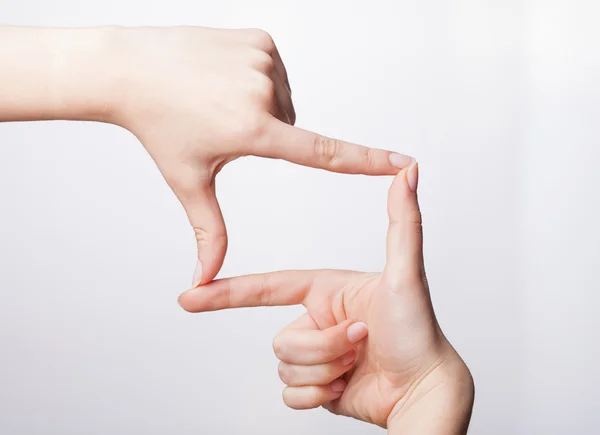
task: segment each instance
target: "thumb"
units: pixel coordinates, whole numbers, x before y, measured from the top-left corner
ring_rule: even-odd
[[[219,271],[223,263],[227,248],[227,237],[226,228],[216,194],[214,183],[204,182],[192,190],[186,190],[185,194],[176,192],[186,212],[194,231],[197,243],[198,259],[193,277],[192,288],[213,280]]]
[[[410,167],[401,171],[393,181],[388,194],[388,204],[389,226],[387,237],[386,268],[384,274],[387,280],[392,286],[396,286],[401,282],[405,281],[414,282],[422,279],[424,275],[422,240],[422,224],[416,190],[418,183],[418,164],[414,162]]]

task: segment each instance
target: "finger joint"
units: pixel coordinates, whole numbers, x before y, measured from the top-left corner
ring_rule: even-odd
[[[323,161],[326,166],[335,166],[337,159],[339,155],[340,148],[339,141],[322,135],[316,135],[314,142],[314,152],[317,157]]]

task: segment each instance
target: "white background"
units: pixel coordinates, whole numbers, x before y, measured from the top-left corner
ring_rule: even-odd
[[[540,0],[311,1],[81,0],[0,0],[0,21],[9,24],[39,25],[148,24],[185,24],[218,27],[260,27],[272,32],[292,79],[299,126],[344,139],[415,155],[421,163],[420,197],[425,220],[427,264],[435,307],[445,332],[471,368],[476,381],[476,402],[470,434],[591,434],[600,432],[598,356],[600,285],[596,275],[600,258],[598,102],[600,98],[597,18],[600,14],[599,2]],[[194,240],[183,211],[142,147],[124,130],[101,124],[56,122],[0,125],[0,434],[377,434],[383,430],[322,411],[296,412],[283,406],[271,341],[276,332],[301,311],[297,307],[247,310],[197,315],[183,313],[175,297],[189,285],[195,261]],[[379,271],[384,263],[385,197],[390,180],[330,174],[279,162],[251,158],[228,165],[218,179],[219,195],[229,229],[230,248],[221,276],[288,268],[344,268]]]

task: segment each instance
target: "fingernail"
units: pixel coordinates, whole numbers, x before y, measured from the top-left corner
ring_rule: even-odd
[[[355,343],[359,341],[366,336],[368,332],[367,325],[361,322],[357,322],[349,326],[347,333],[348,338],[351,343]]]
[[[337,392],[341,392],[345,389],[346,383],[341,379],[337,379],[331,383],[331,387],[332,391]]]
[[[395,153],[391,153],[389,156],[389,160],[392,165],[398,168],[402,169],[408,167],[414,160],[413,158],[401,154]]]
[[[202,277],[202,264],[198,259],[197,264],[194,273],[192,285],[193,289],[194,288],[200,285]]]
[[[411,191],[415,192],[417,190],[418,180],[418,162],[414,161],[414,162],[410,167],[407,172],[407,182],[409,187]]]
[[[343,366],[345,366],[349,365],[355,361],[356,357],[356,352],[352,351],[350,352],[349,352],[344,356],[343,356],[341,361]]]

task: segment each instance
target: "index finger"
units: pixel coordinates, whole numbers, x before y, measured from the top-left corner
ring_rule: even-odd
[[[309,294],[317,277],[327,271],[284,271],[243,276],[216,280],[202,286],[188,290],[179,297],[179,303],[186,311],[195,312],[213,311],[233,308],[267,306],[279,306],[301,304]]]
[[[409,166],[414,161],[411,157],[385,150],[372,148],[328,137],[280,122],[279,120],[273,119],[273,124],[270,128],[268,141],[255,150],[254,154],[258,156],[282,159],[301,165],[340,173],[372,175],[396,175],[400,170]]]

